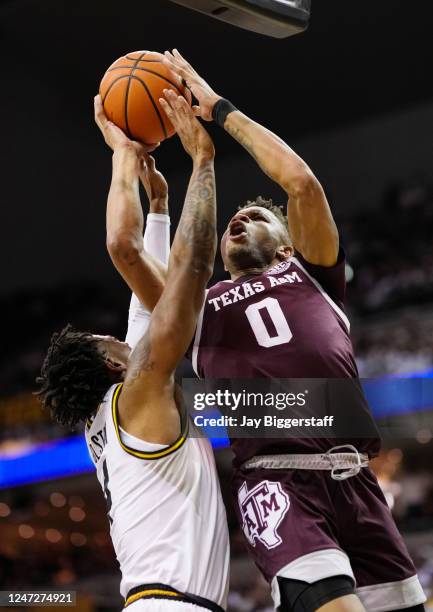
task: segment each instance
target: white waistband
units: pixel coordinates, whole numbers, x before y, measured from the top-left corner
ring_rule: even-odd
[[[251,458],[242,465],[242,469],[293,469],[316,470],[331,470],[331,477],[335,480],[344,480],[359,473],[360,469],[368,466],[369,459],[367,454],[359,453],[357,449],[351,445],[344,445],[331,448],[326,453],[316,454],[285,454],[256,456]],[[350,448],[353,452],[333,452],[344,448]]]

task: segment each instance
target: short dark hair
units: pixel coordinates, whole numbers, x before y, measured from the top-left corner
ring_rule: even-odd
[[[88,332],[80,332],[75,330],[69,324],[59,332],[53,334],[48,351],[41,369],[41,375],[35,381],[42,386],[36,393],[44,407],[50,410],[53,418],[63,425],[73,428],[81,421],[85,421],[97,408],[111,384],[110,374],[103,355],[98,349],[97,340]]]
[[[282,225],[286,234],[291,244],[291,241],[288,226],[288,220],[286,216],[283,211],[283,205],[275,204],[272,199],[266,199],[259,195],[254,201],[248,200],[245,203],[238,207],[238,210],[240,210],[254,206],[262,207],[270,211],[275,215]]]

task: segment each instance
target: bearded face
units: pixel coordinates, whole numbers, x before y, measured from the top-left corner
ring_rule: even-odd
[[[277,255],[277,251],[281,245],[287,244],[288,240],[280,221],[271,211],[259,206],[252,206],[238,211],[231,219],[221,241],[221,253],[226,268],[230,273],[255,268],[266,268],[273,262]]]

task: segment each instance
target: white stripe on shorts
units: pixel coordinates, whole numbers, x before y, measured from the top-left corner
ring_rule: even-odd
[[[418,579],[417,574],[402,581],[391,582],[362,587],[355,590],[364,607],[370,612],[381,612],[392,611],[412,607],[425,602],[426,598]]]

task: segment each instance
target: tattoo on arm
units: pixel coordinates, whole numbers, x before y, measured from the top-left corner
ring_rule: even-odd
[[[215,255],[216,245],[216,206],[215,179],[213,162],[206,162],[194,171],[191,178],[181,218],[175,240],[173,244],[172,253],[178,250],[184,253],[188,252],[193,261],[194,269],[198,271],[212,264]]]
[[[133,352],[128,365],[128,370],[124,385],[127,386],[132,385],[140,376],[144,372],[152,372],[155,365],[154,361],[150,360],[151,346],[149,334],[146,334],[139,342]]]
[[[248,135],[244,133],[244,130],[233,126],[227,125],[228,122],[226,122],[225,129],[233,138],[239,142],[256,161],[258,161],[256,154],[254,150],[253,141]]]

